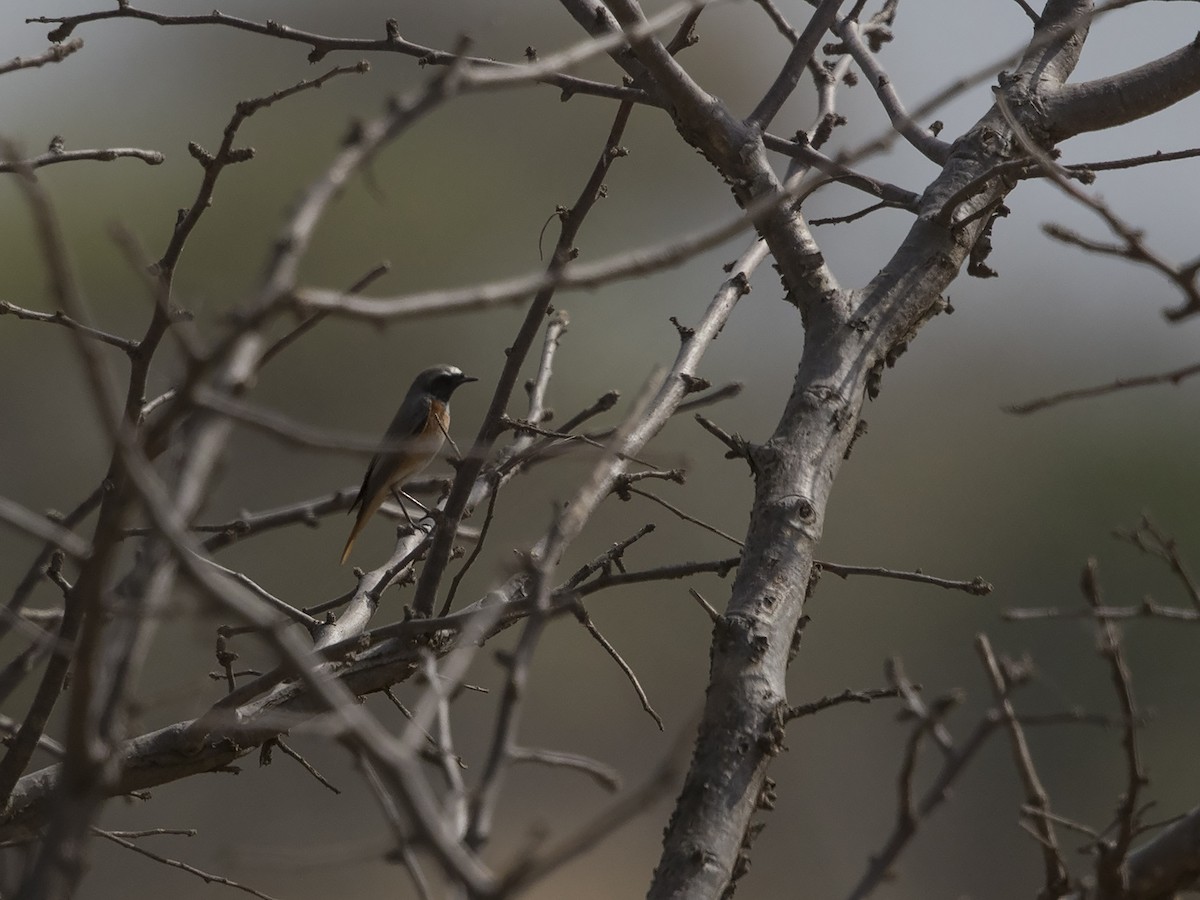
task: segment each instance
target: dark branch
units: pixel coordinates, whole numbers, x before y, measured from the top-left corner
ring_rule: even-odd
[[[8,314],[24,320],[56,324],[75,330],[87,337],[115,347],[130,355],[139,345],[138,340],[121,337],[80,323],[60,310],[52,313],[46,313],[19,307],[6,301],[0,301],[0,316]]]
[[[1020,415],[1034,413],[1053,406],[1072,401],[1093,398],[1129,389],[1167,384],[1176,385],[1188,378],[1200,373],[1200,363],[1157,374],[1119,378],[1112,382],[1096,386],[1069,390],[1028,401],[1003,407],[1004,411]]]

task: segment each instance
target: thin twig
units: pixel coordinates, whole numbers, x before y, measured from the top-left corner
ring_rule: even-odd
[[[696,421],[706,430],[727,446],[728,451],[725,455],[727,459],[738,458],[745,458],[748,462],[751,461],[748,442],[739,435],[726,432],[707,418],[697,413],[695,417]]]
[[[1015,0],[1035,26],[1039,25],[1041,20],[1039,15],[1029,4],[1026,0]]]
[[[127,354],[131,353],[138,347],[139,341],[113,334],[82,324],[61,311],[47,313],[23,308],[6,301],[0,301],[0,316],[7,314],[14,315],[19,319],[56,324],[75,330],[89,338],[117,347]]]
[[[264,900],[276,900],[272,896],[222,876],[215,875],[175,859],[169,858],[145,849],[132,842],[121,837],[116,833],[97,828],[92,828],[92,833],[138,854],[170,867],[175,868],[196,876],[210,884],[219,884],[239,890]]]
[[[408,708],[396,695],[393,689],[389,687],[384,690],[385,694],[407,720],[414,723],[414,715]],[[413,726],[420,728],[426,740],[428,750],[440,755],[437,739],[421,725]],[[454,757],[455,764],[461,768],[466,768],[465,762],[459,757]]]
[[[112,830],[108,833],[127,839],[136,839],[155,836],[173,836],[196,837],[199,833],[198,829],[189,828],[151,828],[153,829],[130,830]]]
[[[620,494],[623,490],[627,493],[644,497],[658,504],[683,520],[696,525],[714,534],[739,547],[744,547],[743,542],[714,526],[686,513],[669,502],[647,491],[631,487],[626,483],[619,482],[614,487],[614,492]]]
[[[621,786],[621,778],[619,772],[612,767],[588,757],[557,751],[519,747],[512,747],[509,752],[510,759],[515,763],[533,763],[576,770],[587,775],[603,788],[611,792],[617,792]]]
[[[548,290],[594,288],[620,280],[639,277],[681,265],[701,253],[753,227],[779,209],[804,194],[811,185],[802,178],[788,180],[782,189],[751,201],[740,214],[725,221],[652,246],[619,253],[590,263],[572,262],[560,264],[546,271],[457,289],[428,291],[387,298],[350,297],[343,292],[316,288],[301,288],[292,292],[291,299],[299,308],[307,310],[327,310],[344,317],[381,322],[480,309],[516,302]]]
[[[1101,217],[1112,232],[1124,242],[1124,247],[1099,244],[1081,237],[1060,226],[1048,225],[1042,229],[1052,237],[1097,252],[1114,255],[1150,266],[1176,285],[1184,293],[1185,301],[1181,306],[1164,310],[1164,316],[1170,321],[1178,321],[1200,311],[1200,287],[1197,283],[1197,277],[1200,272],[1200,260],[1181,266],[1174,266],[1160,257],[1145,245],[1143,231],[1132,226],[1115,214],[1107,204],[1073,185],[1067,176],[1048,154],[1035,143],[1017,120],[1002,93],[996,93],[996,103],[1023,149],[1037,161],[1043,171],[1063,192]]]
[[[1069,390],[1028,401],[1003,407],[1006,412],[1023,415],[1033,413],[1062,403],[1101,396],[1132,388],[1136,388],[1166,384],[1177,385],[1184,380],[1200,373],[1200,363],[1161,373],[1141,376],[1123,377],[1106,384]]]
[[[698,591],[693,588],[689,588],[689,595],[698,603],[708,616],[715,625],[721,621],[721,615]]]
[[[611,410],[620,399],[620,393],[616,391],[609,391],[603,395],[594,403],[566,421],[558,430],[562,433],[569,433],[573,431],[585,422],[604,412]]]
[[[801,76],[811,62],[821,40],[834,25],[839,8],[845,0],[820,0],[805,26],[792,42],[793,46],[780,71],[746,121],[746,126],[759,131],[767,129],[795,89]]]
[[[1178,551],[1176,541],[1158,528],[1148,515],[1143,515],[1138,527],[1129,532],[1118,530],[1114,532],[1115,536],[1131,543],[1140,550],[1164,560],[1182,583],[1192,603],[1193,609],[1200,613],[1200,585],[1191,574]]]
[[[1100,836],[1095,830],[1067,817],[1049,811],[1035,809],[1024,805],[1020,811],[1022,815],[1032,818],[1044,818],[1061,825],[1069,830],[1085,835],[1094,841]]]
[[[849,895],[850,900],[862,900],[887,878],[896,860],[915,835],[920,821],[928,816],[946,799],[950,787],[976,753],[990,732],[982,723],[960,749],[945,754],[940,772],[919,803],[914,802],[913,782],[920,745],[925,736],[934,734],[943,727],[941,720],[955,705],[954,701],[937,702],[931,711],[920,701],[916,686],[907,680],[898,659],[892,658],[887,663],[886,674],[898,696],[904,699],[909,712],[918,719],[905,741],[905,750],[897,776],[897,810],[893,829],[882,849],[870,858],[865,872]]]
[[[809,224],[815,227],[834,224],[848,224],[882,209],[888,208],[892,205],[882,201],[867,206],[852,213],[836,216],[810,219]]]
[[[340,790],[327,779],[304,757],[290,746],[281,738],[274,738],[274,743],[283,753],[296,761],[314,778],[321,784],[335,794],[341,794]],[[264,750],[269,745],[264,743]]]
[[[569,317],[565,311],[557,310],[547,325],[537,372],[535,376],[526,386],[529,402],[528,418],[530,422],[539,422],[547,418],[546,397],[559,345],[569,326]],[[504,476],[500,471],[502,460],[494,473],[487,477],[489,492],[487,510],[479,538],[471,554],[453,578],[446,598],[439,612],[439,617],[445,616],[453,606],[453,602],[463,578],[480,555],[493,519],[499,490]],[[517,439],[506,451],[510,460],[518,457],[526,443],[519,432]]]
[[[790,707],[785,714],[785,719],[789,721],[798,718],[815,714],[829,708],[848,703],[856,703],[865,704],[877,699],[901,697],[901,692],[898,687],[861,690],[856,691],[848,688],[836,695],[827,696],[819,700]]]
[[[77,559],[86,558],[91,552],[91,545],[84,539],[48,518],[41,516],[6,498],[0,496],[0,519],[17,528],[53,545]]]
[[[430,652],[422,655],[422,668],[435,711],[433,727],[434,739],[431,750],[446,782],[448,794],[444,799],[445,816],[453,833],[461,839],[465,834],[468,823],[468,802],[466,786],[462,774],[462,760],[454,751],[450,723],[450,693],[444,689],[439,676],[436,659]]]
[[[498,496],[498,491],[494,485],[488,498],[488,502],[483,523],[480,529],[479,536],[470,554],[453,578],[446,598],[438,614],[439,618],[447,615],[453,607],[453,603],[462,580],[480,555],[494,519],[495,508]]]
[[[794,45],[799,38],[800,32],[795,29],[771,0],[755,0],[756,4],[761,7],[778,31]]]
[[[574,242],[586,218],[604,192],[604,181],[613,162],[623,155],[620,142],[632,110],[632,104],[624,100],[619,106],[599,157],[572,208],[562,218],[560,236],[545,274],[545,282],[538,287],[515,338],[507,351],[505,364],[496,383],[491,402],[465,463],[459,467],[453,486],[443,505],[441,516],[415,592],[413,607],[417,615],[430,616],[436,608],[436,594],[444,576],[452,548],[455,531],[474,498],[475,486],[483,468],[485,458],[503,431],[502,418],[505,414],[522,366],[536,339],[554,297],[557,280],[575,254]]]
[[[537,856],[524,859],[501,878],[502,893],[511,896],[518,894],[521,889],[545,877],[579,856],[589,851],[631,819],[645,811],[661,797],[676,789],[680,774],[695,728],[695,715],[690,723],[682,729],[660,764],[641,786],[616,802],[613,807],[556,846]]]
[[[679,414],[706,407],[730,398],[739,396],[745,388],[741,382],[733,382],[692,399],[680,403],[675,413]]]
[[[122,158],[137,158],[150,165],[160,165],[165,161],[165,157],[161,152],[137,148],[112,148],[69,150],[57,149],[53,148],[42,154],[15,162],[0,161],[0,172],[14,172],[24,168],[32,170],[55,164],[90,160],[107,162]]]
[[[368,758],[362,757],[360,760],[366,781],[381,808],[386,822],[392,834],[396,854],[405,866],[414,884],[418,897],[422,900],[430,900],[434,896],[417,858],[411,848],[411,840],[398,803],[387,788],[375,767]]]
[[[501,421],[506,428],[510,428],[518,433],[526,432],[559,441],[568,442],[579,442],[598,449],[604,449],[604,443],[587,435],[569,433],[556,430],[543,428],[528,421],[515,419],[504,415]]]
[[[532,613],[525,621],[525,625],[514,651],[504,657],[509,672],[501,695],[492,737],[478,787],[471,800],[464,842],[469,849],[478,850],[489,840],[498,803],[504,775],[511,761],[510,751],[516,744],[516,733],[526,697],[529,670],[533,655],[547,619],[547,614],[540,603],[536,603]]]
[[[345,510],[357,492],[357,488],[347,488],[336,492],[274,509],[240,515],[236,518],[225,522],[195,525],[194,531],[213,534],[201,543],[205,550],[213,552],[255,535],[296,523],[315,527],[322,516]]]
[[[347,74],[363,74],[370,68],[364,61],[356,65],[335,67],[314,79],[306,79],[271,94],[239,102],[223,133],[222,143],[215,154],[209,154],[196,144],[189,145],[189,150],[203,168],[204,176],[196,198],[178,220],[167,248],[156,266],[160,273],[169,279],[173,273],[184,246],[203,214],[211,205],[217,179],[226,166],[252,159],[253,150],[235,149],[233,145],[240,127],[248,118],[282,100],[306,90],[319,89],[330,79]],[[122,9],[131,9],[127,6],[118,8],[118,15]]]
[[[331,52],[342,50],[397,53],[415,58],[423,65],[447,66],[456,65],[471,72],[472,81],[482,87],[536,81],[561,88],[565,99],[577,93],[637,102],[649,102],[650,98],[645,91],[570,76],[556,70],[562,66],[580,62],[593,55],[619,46],[629,39],[620,33],[605,41],[590,41],[550,58],[550,66],[518,65],[480,57],[470,57],[414,43],[402,38],[396,20],[389,20],[385,37],[379,39],[334,37],[306,31],[272,21],[258,22],[214,11],[211,15],[175,16],[161,14],[124,4],[116,9],[63,17],[39,17],[26,21],[60,25],[51,32],[52,39],[63,39],[82,23],[116,17],[143,19],[162,26],[218,25],[277,39],[309,45],[312,49],[308,56],[309,62],[317,62]],[[691,2],[674,4],[646,28],[662,27],[698,4]]]
[[[565,587],[569,589],[575,588],[597,572],[603,571],[605,575],[611,575],[611,570],[614,565],[624,574],[625,570],[622,561],[627,550],[639,540],[655,531],[655,526],[651,523],[647,523],[634,534],[615,543],[607,550],[579,568],[567,581]]]
[[[1089,713],[1080,708],[1073,708],[1062,712],[1034,714],[1030,713],[1018,714],[1017,718],[1020,724],[1025,727],[1056,726],[1067,724],[1084,724],[1108,729],[1124,727],[1125,722],[1099,713]],[[1139,717],[1137,724],[1139,727],[1145,724],[1147,717]]]
[[[1012,608],[1001,611],[1001,617],[1007,621],[1024,621],[1054,619],[1091,618],[1098,620],[1115,620],[1139,618],[1160,618],[1177,621],[1200,622],[1200,610],[1160,606],[1148,598],[1139,606],[1086,608],[1073,610],[1066,610],[1058,608]]]
[[[969,581],[948,579],[925,574],[918,569],[914,571],[894,570],[882,567],[847,565],[820,560],[816,563],[823,571],[827,571],[844,579],[854,575],[861,575],[894,579],[928,584],[951,590],[958,590],[977,596],[985,596],[993,592],[994,586],[981,577],[977,576]]]
[[[15,622],[19,621],[20,613],[32,590],[40,582],[44,568],[49,564],[53,556],[59,549],[57,544],[51,541],[42,546],[40,551],[26,571],[4,608],[4,614],[0,615],[0,640],[4,637]],[[59,525],[68,532],[79,524],[99,506],[112,485],[109,481],[104,481],[73,509],[60,519]]]
[[[1024,787],[1027,807],[1036,811],[1050,811],[1049,799],[1038,776],[1021,726],[1008,695],[1009,689],[998,661],[985,634],[976,635],[975,645],[989,679],[1002,720],[1008,731],[1014,762]],[[1035,816],[1034,827],[1042,848],[1045,886],[1048,896],[1061,896],[1068,884],[1069,874],[1051,821],[1046,816]]]
[[[15,737],[20,728],[20,724],[6,715],[0,714],[0,736],[7,747],[10,740]],[[38,737],[38,748],[60,760],[65,754],[65,748],[57,741],[43,734]]]
[[[1122,884],[1125,862],[1140,825],[1137,810],[1139,794],[1148,782],[1141,762],[1137,739],[1138,713],[1133,694],[1131,675],[1125,659],[1116,626],[1109,619],[1098,619],[1099,653],[1109,666],[1111,678],[1122,715],[1123,725],[1121,743],[1126,761],[1126,784],[1116,812],[1117,836],[1111,847],[1102,846],[1097,862],[1097,875],[1100,887],[1107,893],[1113,887]],[[1096,559],[1090,558],[1085,565],[1081,578],[1081,588],[1087,602],[1095,609],[1104,606],[1098,579]]]
[[[863,41],[857,22],[849,18],[843,20],[835,30],[845,43],[873,89],[876,93],[896,132],[930,161],[943,166],[949,156],[951,145],[937,138],[929,129],[918,125],[905,109],[887,74],[881,67],[875,54],[871,52]]]
[[[685,578],[698,574],[711,573],[723,577],[740,564],[742,557],[736,556],[718,560],[667,565],[646,570],[616,573],[605,573],[570,590],[580,597],[589,595],[603,589],[645,582]]]
[[[323,313],[319,312],[306,317],[290,331],[278,339],[264,352],[260,361],[260,366],[265,366],[277,355],[317,325],[327,316]],[[389,263],[384,262],[377,265],[355,282],[348,290],[347,294],[359,294],[381,277],[389,272],[391,267]]]
[[[660,715],[655,711],[631,666],[627,663],[616,649],[603,635],[598,629],[582,604],[579,604],[575,611],[576,618],[585,628],[592,637],[618,665],[635,691],[644,710],[656,723],[660,731],[664,731],[664,724]]]
[[[225,567],[205,556],[198,556],[200,560],[224,574],[248,589],[268,604],[273,609],[282,614],[286,618],[305,627],[311,635],[315,635],[323,626],[321,622],[301,610],[294,607],[271,594],[243,573]]]

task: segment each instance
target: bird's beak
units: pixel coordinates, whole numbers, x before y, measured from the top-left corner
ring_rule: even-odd
[[[458,380],[459,384],[462,384],[470,382],[474,382],[479,380],[477,377],[460,374]]]

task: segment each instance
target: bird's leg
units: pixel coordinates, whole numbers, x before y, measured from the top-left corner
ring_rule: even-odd
[[[393,485],[390,489],[391,493],[401,510],[406,520],[411,531],[415,533],[417,529],[408,512],[404,503],[402,496],[412,500],[413,498],[409,495]],[[417,506],[422,506],[418,502]]]
[[[424,512],[428,516],[432,516],[433,514],[431,510],[425,505],[406,491],[401,490],[400,492],[402,496],[410,501]]]

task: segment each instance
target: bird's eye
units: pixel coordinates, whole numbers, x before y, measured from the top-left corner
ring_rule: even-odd
[[[454,374],[446,372],[442,372],[435,376],[430,383],[430,390],[434,393],[439,395],[444,394],[450,394],[459,383]]]

